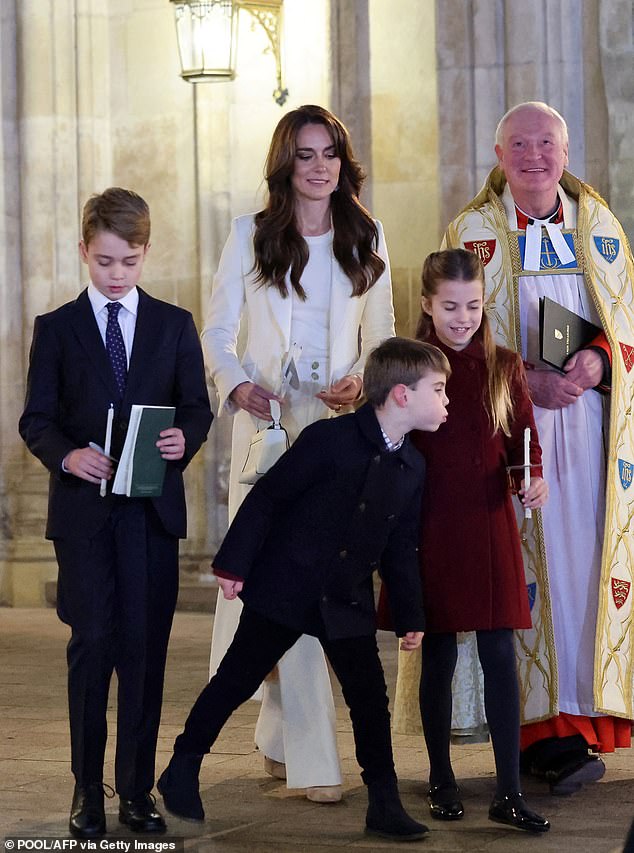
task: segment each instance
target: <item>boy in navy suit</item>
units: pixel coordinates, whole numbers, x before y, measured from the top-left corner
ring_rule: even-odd
[[[164,832],[166,824],[151,798],[166,654],[178,587],[178,544],[186,534],[186,512],[182,472],[206,438],[212,420],[198,335],[190,312],[153,298],[137,287],[149,247],[150,219],[147,203],[133,192],[117,187],[91,197],[84,207],[80,253],[89,270],[90,283],[77,299],[35,319],[25,406],[18,429],[29,449],[50,471],[47,537],[53,540],[58,564],[58,616],[72,628],[67,651],[72,770],[76,781],[68,828],[76,838],[93,838],[105,833],[103,766],[107,734],[106,713],[110,680],[115,669],[118,677],[117,740],[114,783],[120,798],[119,820],[137,832]],[[156,498],[129,498],[111,493],[112,460],[92,445],[104,445],[108,409],[113,409],[111,457],[118,458],[124,443],[132,404],[175,406],[174,427],[162,431],[155,442],[167,464],[162,495]]]
[[[424,619],[417,550],[424,461],[406,437],[411,429],[435,431],[446,418],[445,382],[450,368],[444,355],[432,345],[392,337],[370,354],[363,379],[368,402],[355,413],[309,425],[290,449],[254,487],[241,506],[212,564],[226,598],[240,596],[245,605],[235,637],[217,672],[199,696],[175,745],[173,758],[157,784],[167,810],[183,818],[203,820],[198,778],[201,762],[234,709],[250,697],[285,652],[305,633],[318,637],[341,685],[352,720],[357,756],[369,797],[366,830],[396,840],[416,840],[429,830],[409,817],[401,805],[393,762],[387,692],[377,647],[373,573],[377,568],[386,582],[395,626],[404,650],[417,649],[423,637]]]

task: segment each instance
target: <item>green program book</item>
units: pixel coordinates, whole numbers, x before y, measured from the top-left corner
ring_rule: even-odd
[[[116,494],[122,494],[132,497],[157,497],[161,495],[165,473],[166,462],[161,456],[156,444],[161,431],[174,425],[175,407],[132,405],[128,429],[123,449],[114,480],[112,491]]]

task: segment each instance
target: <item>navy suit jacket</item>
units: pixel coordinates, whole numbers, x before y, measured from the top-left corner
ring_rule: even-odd
[[[388,452],[373,408],[367,403],[355,413],[310,424],[280,460],[256,483],[243,502],[212,564],[221,571],[245,580],[241,597],[245,604],[270,619],[311,635],[325,631],[330,640],[372,634],[377,630],[372,573],[377,569],[386,583],[397,635],[424,630],[422,591],[418,561],[420,506],[425,467],[424,459],[407,438],[399,451]]]
[[[123,445],[132,404],[169,405],[176,408],[174,425],[181,428],[185,437],[185,457],[177,463],[168,462],[162,496],[151,499],[166,531],[180,538],[186,537],[186,512],[182,472],[206,438],[212,420],[199,339],[191,314],[185,310],[152,297],[139,288],[139,303],[125,395],[120,401],[113,372],[86,290],[75,300],[36,318],[30,355],[25,408],[19,423],[19,431],[30,450],[50,471],[49,502],[46,535],[52,539],[84,538],[92,536],[101,528],[112,508],[113,496],[99,497],[99,486],[62,472],[62,460],[71,450],[84,447],[91,441],[104,445],[108,406],[114,402],[115,412],[112,439],[112,455],[118,457]]]

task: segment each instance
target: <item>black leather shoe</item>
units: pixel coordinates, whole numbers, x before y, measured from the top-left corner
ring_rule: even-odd
[[[489,820],[509,825],[521,830],[538,833],[550,830],[550,822],[533,812],[525,806],[522,794],[518,793],[494,798],[489,810]]]
[[[551,795],[565,796],[575,793],[588,783],[597,781],[605,775],[605,764],[598,756],[587,754],[562,763],[557,767],[547,771],[544,776],[549,783]]]
[[[131,800],[120,798],[119,813],[119,821],[134,831],[144,833],[163,833],[167,830],[162,814],[156,809],[154,797],[147,792]]]
[[[104,806],[104,793],[102,784],[92,784],[84,787],[76,785],[74,791],[69,823],[69,830],[72,836],[79,839],[90,839],[106,834],[106,824]]]
[[[430,787],[427,797],[432,818],[449,821],[461,819],[464,815],[464,809],[462,801],[459,798],[459,789],[457,785],[440,785]]]

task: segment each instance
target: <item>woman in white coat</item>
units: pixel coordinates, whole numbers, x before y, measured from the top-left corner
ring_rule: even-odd
[[[267,206],[258,213],[235,218],[215,276],[202,337],[207,363],[219,395],[219,410],[234,414],[229,495],[229,518],[233,517],[249,487],[238,482],[251,437],[270,418],[270,399],[282,400],[282,422],[292,442],[307,424],[349,408],[362,395],[362,373],[367,353],[394,332],[390,271],[381,225],[370,217],[358,198],[365,175],[352,152],[348,131],[334,115],[319,106],[303,106],[284,115],[274,132],[265,168],[268,191]],[[341,799],[341,778],[335,738],[335,715],[329,677],[322,649],[315,638],[305,636],[286,654],[264,686],[262,706],[254,737],[270,774],[287,780],[288,788],[305,788],[307,797],[316,802],[333,802]],[[233,637],[242,606],[235,596],[218,601],[212,638],[211,673],[215,671]],[[239,328],[246,322],[246,347],[240,359],[237,350]],[[292,362],[282,394],[282,372],[291,357]]]

